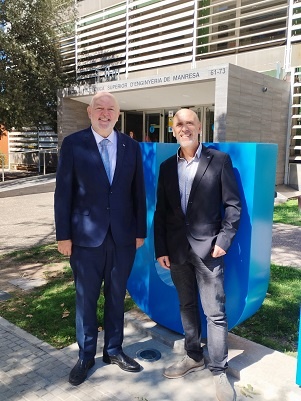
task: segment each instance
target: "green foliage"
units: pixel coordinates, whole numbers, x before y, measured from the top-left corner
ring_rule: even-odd
[[[9,262],[17,268],[25,264],[36,263],[42,264],[47,267],[55,263],[62,263],[61,271],[54,276],[45,274],[49,282],[44,286],[39,287],[30,291],[14,293],[12,297],[4,302],[0,302],[0,316],[42,340],[57,348],[63,348],[75,342],[75,291],[72,272],[67,258],[58,253],[57,248],[57,244],[48,244],[21,251],[17,251],[4,255],[0,255],[0,274],[5,270],[5,265]],[[103,328],[104,300],[103,292],[101,292],[98,303],[97,316],[100,330]],[[125,312],[131,309],[136,305],[128,295],[125,300]]]
[[[48,284],[35,290],[17,295],[0,305],[0,312],[1,316],[20,327],[55,347],[60,348],[75,341],[75,330],[74,326],[75,318],[75,313],[74,306],[75,302],[74,287],[70,269],[65,269],[58,277],[52,278]]]
[[[28,292],[19,294],[4,302],[0,303],[0,315],[4,318],[26,331],[32,334],[42,340],[59,349],[68,346],[76,341],[75,330],[75,292],[72,274],[70,267],[65,267],[60,274],[49,280],[48,284]],[[104,299],[103,292],[101,292],[98,303],[97,316],[99,324],[99,330],[102,330],[104,315]],[[129,310],[134,307],[134,303],[128,296],[125,301],[125,311]]]
[[[74,0],[5,0],[0,3],[0,41],[1,45],[0,56],[0,123],[9,131],[13,126],[17,129],[24,127],[34,127],[38,128],[46,123],[56,129],[57,90],[67,85],[67,79],[62,70],[62,60],[59,47],[59,36],[72,28],[75,16]],[[68,25],[65,16],[68,15],[70,23]]]
[[[39,261],[40,263],[49,264],[54,262],[58,262],[66,260],[66,257],[60,254],[57,250],[57,245],[55,242],[54,244],[50,244],[37,246],[30,248],[22,250],[13,251],[8,254],[0,255],[0,261],[8,258],[14,261],[14,263],[19,264],[22,262],[34,262]],[[0,265],[0,271],[1,269],[1,263]]]
[[[299,210],[298,209],[298,203],[297,199],[293,199],[284,203],[276,205],[274,208],[274,212],[273,221],[275,223],[280,223],[289,224],[297,226],[301,226],[301,214]]]

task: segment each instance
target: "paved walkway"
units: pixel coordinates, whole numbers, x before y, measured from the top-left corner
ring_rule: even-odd
[[[177,380],[167,380],[162,375],[163,368],[176,360],[183,351],[183,338],[159,326],[143,315],[136,315],[131,312],[125,316],[127,325],[125,329],[125,351],[131,356],[137,358],[137,352],[142,349],[155,349],[160,351],[162,358],[155,362],[140,361],[144,370],[137,374],[128,373],[120,370],[116,365],[105,365],[101,360],[103,339],[100,333],[95,367],[91,369],[88,380],[78,387],[71,386],[68,382],[68,375],[77,358],[77,345],[75,344],[62,350],[57,350],[0,317],[0,401],[35,401],[39,400],[52,401],[176,401],[216,401],[211,373],[206,369]],[[301,401],[301,390],[295,383],[296,359],[262,346],[230,334],[229,339],[230,348],[229,363],[230,378],[235,388],[238,401]],[[8,197],[0,197],[0,205],[2,217],[0,236],[0,253],[54,241],[53,210],[53,191],[44,192]],[[284,227],[277,225],[273,230],[273,244],[272,261],[284,265],[296,263],[296,267],[301,267],[300,248],[300,228]]]
[[[294,267],[301,268],[301,226],[294,226],[283,224],[273,224],[272,246],[271,259],[272,263],[285,266],[290,266]]]

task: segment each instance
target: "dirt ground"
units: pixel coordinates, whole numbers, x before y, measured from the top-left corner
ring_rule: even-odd
[[[16,262],[16,260],[12,258],[3,258],[0,262],[0,291],[11,293],[19,292],[23,290],[16,286],[10,283],[10,281],[18,279],[25,278],[29,280],[38,279],[47,279],[48,277],[52,277],[62,270],[66,263],[65,261],[50,264],[38,263],[32,263]]]

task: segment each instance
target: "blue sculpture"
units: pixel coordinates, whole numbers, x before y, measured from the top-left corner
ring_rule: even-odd
[[[225,274],[226,307],[229,325],[229,330],[253,315],[260,307],[266,295],[270,274],[270,263],[275,182],[277,151],[277,145],[256,143],[213,143],[208,145],[230,154],[240,190],[242,203],[242,213],[240,227],[229,251],[225,258],[226,267]],[[178,296],[168,271],[160,267],[155,258],[154,251],[154,240],[153,219],[156,201],[156,188],[160,164],[164,160],[175,153],[178,148],[178,144],[142,143],[141,147],[143,155],[147,196],[148,222],[148,236],[143,247],[138,250],[132,272],[128,282],[128,289],[133,299],[141,310],[154,321],[167,328],[182,334],[183,330],[180,317]],[[202,336],[206,337],[204,316],[202,312]]]

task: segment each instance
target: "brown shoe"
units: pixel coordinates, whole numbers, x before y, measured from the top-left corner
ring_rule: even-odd
[[[198,362],[191,358],[187,355],[185,355],[182,359],[181,361],[177,362],[166,369],[163,373],[164,376],[171,379],[174,378],[179,378],[184,376],[188,374],[189,373],[197,371],[202,370],[205,368],[204,359]]]
[[[219,401],[234,401],[236,400],[236,396],[234,390],[231,385],[227,377],[226,373],[222,373],[219,375],[214,375],[214,380],[216,391],[216,396]]]

